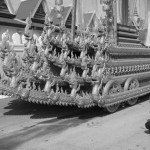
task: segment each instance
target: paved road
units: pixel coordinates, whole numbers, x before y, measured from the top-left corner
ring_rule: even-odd
[[[150,118],[150,104],[148,100],[150,95],[148,95],[139,99],[143,100],[135,106],[126,108],[122,108],[117,112],[113,114],[108,114],[101,109],[95,108],[85,110],[79,109],[75,107],[68,107],[48,106],[33,104],[27,102],[15,100],[10,98],[0,99],[0,150],[150,150],[150,133],[145,129],[144,124],[146,120]]]

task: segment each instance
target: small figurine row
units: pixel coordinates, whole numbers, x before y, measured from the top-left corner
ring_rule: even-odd
[[[1,39],[2,39],[7,35],[8,35],[8,39],[11,43],[11,40],[14,45],[18,45],[26,43],[26,40],[24,35],[25,34],[21,35],[18,33],[17,32],[12,34],[12,38],[10,35],[8,30],[7,30],[1,35]],[[33,37],[37,42],[37,44],[40,39],[40,36],[39,38],[34,32]]]

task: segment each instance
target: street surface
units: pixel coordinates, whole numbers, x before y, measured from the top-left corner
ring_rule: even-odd
[[[74,107],[68,107],[50,106],[34,104],[9,98],[1,98],[0,101],[0,150],[150,150],[150,132],[146,130],[145,126],[145,122],[150,118],[150,106],[149,99],[150,95],[142,97],[140,102],[136,105],[132,107],[122,107],[120,110],[113,114],[109,114],[97,107],[90,109],[85,110]]]

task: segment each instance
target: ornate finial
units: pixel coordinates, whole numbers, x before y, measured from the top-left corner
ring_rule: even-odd
[[[60,28],[63,30],[65,30],[65,22],[63,18],[63,15],[60,22]]]
[[[31,31],[29,31],[32,25],[31,14],[30,12],[30,16],[26,18],[26,25],[24,34],[26,38],[31,38],[32,37],[32,33],[29,32]]]
[[[51,13],[50,11],[50,13],[46,13],[45,18],[45,25],[48,26],[52,24],[53,24],[53,17]]]
[[[30,16],[26,18],[26,24],[29,25],[30,25],[30,28],[32,23],[31,17],[31,13],[30,12]]]
[[[63,0],[55,0],[55,5],[59,5],[57,6],[63,5]]]
[[[45,16],[45,20],[44,24],[47,25],[49,24],[48,18],[48,14],[47,12]]]
[[[50,23],[53,24],[53,20],[52,11],[52,9],[49,14],[49,18],[48,18]]]
[[[56,6],[54,8],[57,14],[56,15],[58,20],[59,18],[60,24],[61,29],[62,27],[62,22],[61,21],[63,20],[63,16],[64,6],[62,6],[63,4],[63,0],[55,0],[55,4]],[[64,23],[63,22],[63,24],[64,24]],[[64,25],[63,26],[64,28]]]

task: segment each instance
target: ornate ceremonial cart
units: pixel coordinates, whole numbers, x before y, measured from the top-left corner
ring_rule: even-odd
[[[106,108],[107,111],[112,113],[116,111],[121,103],[126,103],[130,105],[136,104],[138,97],[150,93],[150,49],[144,46],[139,39],[139,31],[133,26],[117,24],[116,17],[116,0],[105,0],[105,10],[107,15],[103,22],[102,30],[98,31],[95,33],[88,32],[84,33],[76,31],[76,39],[72,40],[70,32],[65,27],[62,22],[60,27],[55,27],[52,23],[50,16],[46,15],[45,20],[45,24],[40,42],[37,44],[29,30],[32,23],[29,17],[27,20],[27,24],[25,31],[26,42],[23,56],[20,60],[14,52],[13,47],[9,44],[7,32],[3,40],[1,46],[1,56],[3,63],[3,73],[1,74],[0,89],[0,94],[8,95],[19,99],[35,103],[54,105],[63,105],[61,106],[75,105],[81,108],[87,108],[95,106]],[[57,28],[60,32],[55,32]]]

